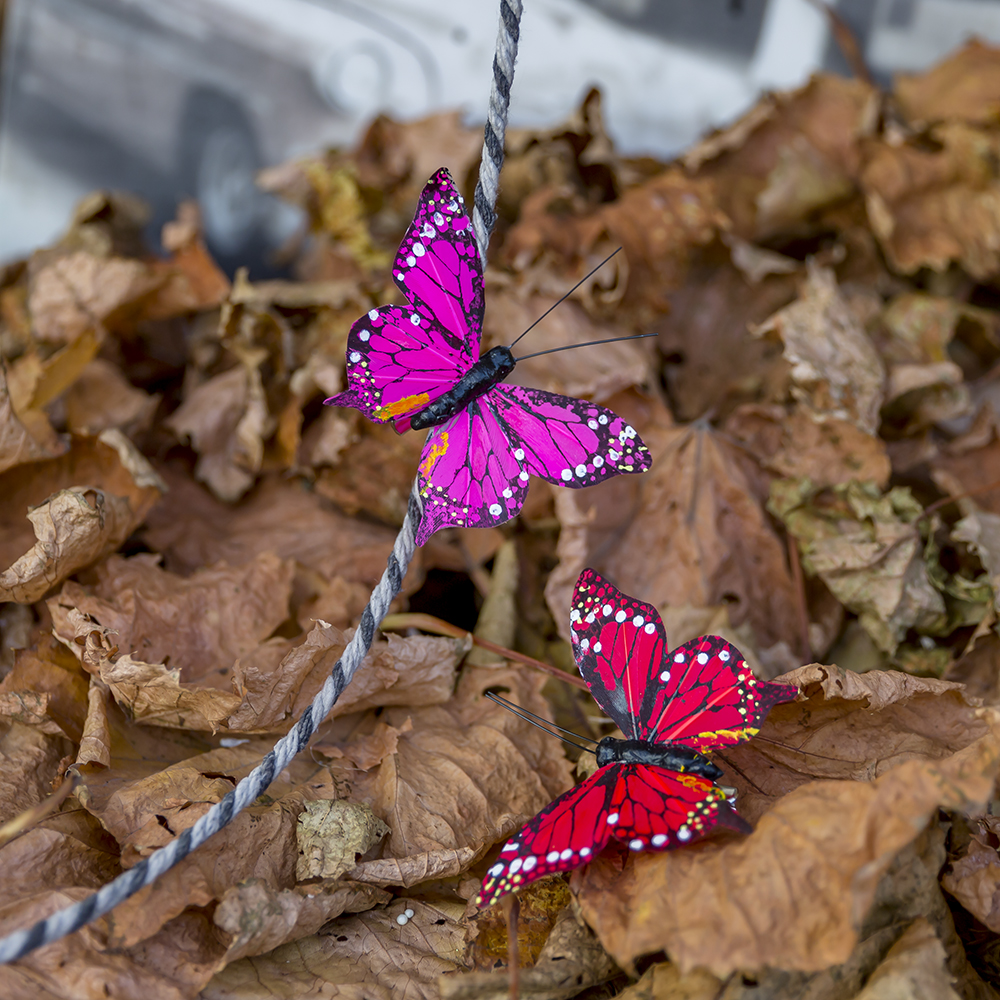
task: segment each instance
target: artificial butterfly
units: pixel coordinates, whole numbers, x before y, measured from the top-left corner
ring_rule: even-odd
[[[586,487],[620,473],[639,473],[650,467],[650,454],[633,427],[607,409],[588,401],[500,382],[513,370],[516,360],[507,347],[496,347],[478,358],[484,303],[483,272],[465,205],[447,170],[441,168],[428,182],[395,259],[392,275],[410,304],[375,307],[353,325],[347,340],[347,390],[324,401],[329,404],[355,407],[376,423],[392,422],[397,430],[432,428],[422,452],[417,476],[425,507],[415,541],[420,544],[444,526],[490,527],[504,523],[522,510],[530,474],[561,486]]]
[[[619,727],[626,739],[603,738],[597,746],[598,771],[551,803],[503,846],[498,860],[487,873],[476,901],[481,908],[541,877],[580,866],[599,853],[613,837],[635,851],[672,849],[701,839],[720,826],[744,833],[751,831],[714,782],[724,774],[709,758],[713,750],[751,740],[773,705],[795,698],[796,688],[756,680],[739,650],[717,635],[691,640],[668,654],[664,626],[655,608],[623,594],[590,568],[577,579],[570,616],[573,647],[579,669],[598,704]]]

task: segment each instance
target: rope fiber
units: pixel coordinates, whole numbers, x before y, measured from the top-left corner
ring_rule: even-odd
[[[28,928],[0,938],[0,964],[9,963],[46,944],[50,944],[102,916],[176,865],[260,796],[272,781],[307,744],[354,676],[371,647],[376,630],[399,592],[416,547],[415,537],[424,511],[416,479],[410,491],[407,512],[382,576],[362,614],[360,624],[320,690],[293,728],[278,742],[255,769],[192,826],[167,845],[85,899],[51,915]],[[480,173],[475,192],[472,224],[484,269],[488,244],[496,221],[495,208],[504,153],[503,147],[522,9],[522,0],[500,0],[500,19]]]

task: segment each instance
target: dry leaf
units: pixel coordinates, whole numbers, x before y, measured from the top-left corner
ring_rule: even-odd
[[[766,966],[811,971],[844,961],[850,954],[879,882],[899,851],[912,841],[939,807],[968,811],[979,809],[990,795],[1000,761],[1000,719],[984,708],[991,732],[944,760],[908,760],[871,782],[815,781],[791,791],[763,816],[747,839],[661,855],[635,855],[621,872],[607,857],[600,858],[575,878],[584,915],[618,963],[627,965],[642,955],[665,949],[685,972],[699,965],[718,975]]]
[[[98,357],[89,363],[66,394],[67,421],[72,432],[79,434],[98,434],[110,428],[116,428],[127,434],[148,429],[159,402],[159,397],[150,395],[132,386],[118,367]]]
[[[642,594],[645,601],[662,610],[672,605],[709,606],[727,602],[732,623],[750,622],[760,647],[766,648],[797,635],[794,595],[783,546],[771,528],[754,493],[753,470],[745,456],[712,431],[697,425],[641,432],[655,458],[653,469],[642,476],[637,486],[638,501],[625,507],[612,490],[600,486],[573,494],[564,490],[556,494],[556,506],[562,525],[558,549],[562,561],[546,585],[546,598],[561,632],[569,626],[566,610],[576,577],[585,566],[594,566],[627,593]]]
[[[883,495],[871,484],[853,482],[819,493],[808,480],[775,480],[768,508],[780,518],[798,543],[806,572],[819,576],[839,601],[858,614],[862,625],[882,651],[892,654],[910,627],[933,635],[947,623],[943,596],[932,586],[923,556],[921,537],[915,523],[924,512],[908,490],[897,487]]]
[[[200,457],[196,469],[196,477],[207,484],[219,499],[232,502],[242,496],[252,486],[263,459],[263,443],[272,428],[259,370],[238,365],[193,389],[179,408],[164,423],[183,440],[189,439]]]
[[[866,333],[854,317],[839,290],[833,272],[809,261],[807,281],[799,300],[781,310],[753,330],[755,337],[775,332],[783,341],[785,357],[791,365],[792,393],[816,419],[833,418],[852,422],[863,432],[873,435],[878,431],[879,411],[883,397],[884,369],[881,360]]]
[[[912,122],[931,122],[950,119],[957,119],[983,125],[995,125],[1000,109],[1000,50],[972,37],[962,47],[923,74],[900,74],[895,78],[894,95],[901,112]]]
[[[399,997],[436,1000],[438,976],[461,969],[465,930],[459,922],[464,905],[444,902],[434,903],[406,900],[353,917],[341,917],[318,934],[281,947],[266,955],[234,962],[214,977],[199,995],[204,1000],[268,1000],[289,992],[364,1000],[395,1000]],[[396,922],[407,906],[413,911],[413,916]]]
[[[76,439],[69,453],[62,458],[28,467],[31,473],[18,467],[7,472],[0,480],[0,494],[11,519],[0,533],[0,566],[10,566],[0,573],[0,599],[28,603],[35,601],[71,574],[116,549],[137,527],[164,487],[143,456],[116,431],[107,431],[98,439]],[[27,509],[27,520],[36,541],[32,547],[25,536],[27,525],[10,524],[36,496],[38,505]]]
[[[882,489],[888,484],[891,468],[884,441],[847,421],[831,418],[817,420],[801,405],[787,409],[776,404],[762,405],[746,404],[733,412],[725,423],[725,432],[741,442],[768,471],[785,478],[807,478],[819,488],[846,483],[852,480],[873,481]]]
[[[367,806],[340,800],[307,802],[299,818],[296,832],[299,854],[296,872],[297,881],[304,881],[311,878],[335,879],[356,866],[357,855],[366,853],[381,841],[390,831]]]
[[[945,1000],[959,1000],[959,995],[952,987],[953,978],[947,969],[945,951],[932,926],[924,919],[918,918],[894,945],[857,996],[857,1000],[919,1000],[931,996]]]

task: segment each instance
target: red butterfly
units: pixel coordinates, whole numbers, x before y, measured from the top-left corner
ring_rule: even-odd
[[[475,903],[481,908],[541,877],[579,867],[601,851],[612,837],[635,851],[672,849],[702,838],[719,826],[747,833],[751,827],[736,813],[715,781],[724,773],[708,756],[713,750],[751,740],[773,705],[793,699],[798,692],[790,686],[757,681],[738,649],[716,635],[693,639],[667,655],[666,634],[657,610],[618,591],[595,571],[586,568],[577,580],[570,616],[574,652],[580,671],[598,704],[615,721],[627,739],[603,738],[597,746],[598,771],[549,805],[503,846],[498,861],[489,869]]]

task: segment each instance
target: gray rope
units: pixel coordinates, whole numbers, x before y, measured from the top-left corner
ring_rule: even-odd
[[[7,964],[82,927],[106,913],[173,867],[257,799],[284,768],[304,748],[346,688],[369,651],[376,631],[398,593],[416,547],[415,537],[424,511],[416,479],[408,499],[408,510],[382,576],[362,614],[358,628],[320,690],[295,725],[239,784],[180,836],[90,896],[21,931],[0,938],[0,964]],[[503,156],[503,144],[521,12],[521,0],[501,0],[501,22],[479,180],[476,189],[472,223],[483,264],[496,216],[494,211]]]
[[[500,21],[493,65],[493,75],[479,176],[474,195],[472,220],[480,257],[484,270],[487,262],[487,248],[497,220],[495,209],[498,196],[500,171],[504,160],[504,143],[510,95],[519,38],[519,30],[522,11],[522,0],[500,0]]]

